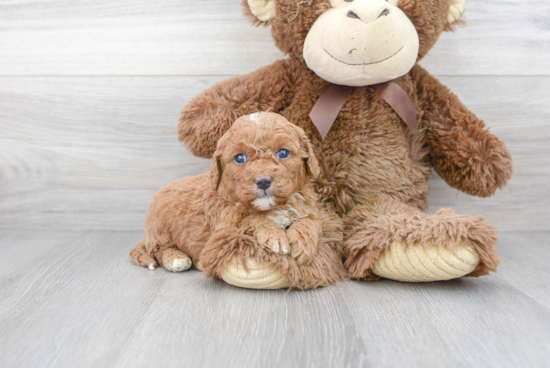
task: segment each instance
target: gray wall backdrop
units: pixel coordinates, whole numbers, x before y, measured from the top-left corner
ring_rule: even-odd
[[[177,141],[176,127],[179,111],[190,98],[220,80],[248,73],[281,57],[271,39],[269,28],[253,28],[241,14],[240,0],[40,0],[0,1],[0,228],[117,229],[140,229],[153,194],[162,186],[178,178],[207,171],[210,161],[193,157]],[[483,214],[501,231],[550,229],[550,0],[467,0],[465,18],[469,25],[444,36],[421,64],[446,84],[507,143],[515,158],[515,174],[509,186],[490,199],[475,198],[451,189],[435,174],[431,182],[430,212],[442,207],[452,207],[463,213]]]

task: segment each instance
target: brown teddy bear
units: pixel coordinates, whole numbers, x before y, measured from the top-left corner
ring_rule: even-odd
[[[251,288],[270,288],[293,287],[304,289],[328,285],[338,280],[345,274],[341,260],[342,244],[342,221],[334,214],[328,214],[318,207],[318,199],[310,179],[319,176],[319,166],[309,141],[303,130],[276,113],[256,113],[238,119],[219,141],[209,173],[172,182],[156,194],[147,214],[143,239],[132,248],[130,255],[136,265],[155,269],[159,264],[170,271],[179,272],[189,269],[193,264],[208,276]]]
[[[322,206],[343,218],[345,247],[342,255],[350,278],[372,280],[381,277],[404,281],[435,281],[467,276],[481,276],[495,270],[499,262],[495,248],[496,230],[481,217],[455,214],[452,210],[442,210],[433,216],[425,214],[428,198],[428,181],[431,167],[451,186],[471,195],[487,197],[506,184],[512,173],[512,158],[503,142],[489,132],[484,123],[465,107],[451,91],[416,63],[434,46],[441,32],[452,30],[464,9],[464,0],[244,0],[245,11],[255,24],[271,24],[274,42],[288,57],[250,74],[221,82],[192,99],[182,111],[179,126],[179,139],[198,157],[212,157],[218,140],[237,117],[259,111],[275,111],[305,130],[321,166],[321,175],[314,183]]]

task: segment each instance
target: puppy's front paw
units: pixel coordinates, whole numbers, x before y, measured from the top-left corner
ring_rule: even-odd
[[[290,243],[291,249],[290,253],[293,258],[297,260],[298,263],[303,264],[309,264],[313,259],[315,255],[318,248],[319,239],[319,235],[315,232],[306,232],[302,231],[298,228],[291,228],[285,232]]]
[[[276,253],[286,254],[290,253],[290,249],[289,242],[286,235],[284,231],[280,230],[264,230],[256,233],[256,238],[258,242],[261,246],[265,247]]]

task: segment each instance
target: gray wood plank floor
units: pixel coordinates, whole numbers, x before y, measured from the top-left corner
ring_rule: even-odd
[[[252,291],[235,288],[222,282],[209,280],[196,270],[176,275],[161,269],[151,271],[134,266],[126,255],[130,246],[141,238],[141,231],[94,231],[78,232],[43,230],[0,230],[0,367],[133,367],[137,366],[272,367],[360,367],[369,366],[401,367],[464,366],[501,367],[544,367],[550,362],[550,259],[550,233],[502,233],[498,246],[502,259],[499,273],[478,279],[465,278],[448,282],[421,284],[405,284],[389,281],[371,283],[346,281],[327,288],[309,291]]]

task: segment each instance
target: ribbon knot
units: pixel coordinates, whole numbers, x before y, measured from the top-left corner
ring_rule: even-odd
[[[319,132],[323,140],[324,140],[331,128],[344,105],[348,97],[355,87],[344,86],[333,84],[329,84],[319,98],[310,113],[310,118]],[[397,83],[391,81],[372,86],[375,92],[379,94],[394,110],[407,125],[413,134],[416,129],[416,124],[417,112],[414,104],[409,96]]]

